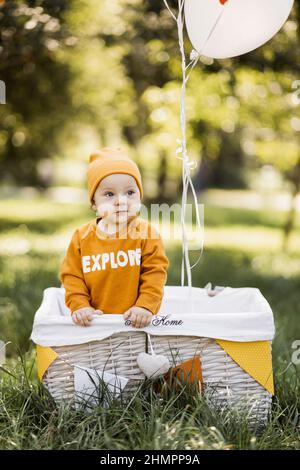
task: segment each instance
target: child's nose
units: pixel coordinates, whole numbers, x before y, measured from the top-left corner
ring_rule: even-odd
[[[125,195],[119,195],[119,197],[117,199],[117,204],[121,205],[122,204],[127,203],[127,196]]]

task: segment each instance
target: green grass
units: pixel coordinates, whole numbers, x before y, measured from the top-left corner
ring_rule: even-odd
[[[134,450],[138,449],[151,450],[258,449],[300,449],[299,434],[299,384],[295,383],[295,377],[291,371],[276,377],[277,394],[274,400],[271,420],[263,432],[249,431],[243,418],[227,412],[220,415],[209,408],[204,399],[185,387],[175,394],[172,390],[163,398],[154,391],[151,383],[144,383],[130,401],[125,402],[111,401],[109,408],[97,407],[90,413],[72,409],[71,405],[56,407],[52,399],[36,378],[33,353],[28,353],[22,360],[16,360],[8,367],[12,375],[3,372],[0,397],[0,449],[77,449]]]
[[[289,252],[281,252],[281,232],[282,214],[269,212],[250,211],[207,206],[205,210],[205,249],[200,262],[193,272],[193,285],[202,287],[208,282],[218,285],[258,287],[271,305],[274,312],[277,332],[273,347],[276,394],[273,404],[271,421],[262,435],[256,436],[230,416],[216,416],[202,399],[185,391],[162,400],[148,387],[149,395],[146,399],[143,389],[127,407],[114,402],[109,409],[97,408],[89,415],[66,408],[56,408],[51,398],[36,379],[33,345],[29,341],[34,314],[41,302],[43,290],[50,286],[59,286],[59,265],[73,228],[92,217],[90,210],[81,205],[71,205],[39,201],[1,201],[0,206],[0,270],[1,274],[0,293],[0,339],[12,342],[8,347],[8,361],[5,368],[14,375],[0,371],[0,448],[11,449],[225,449],[300,449],[299,366],[290,365],[293,341],[300,339],[299,313],[300,261],[299,226],[293,235]],[[180,285],[181,249],[180,243],[165,243],[171,265],[168,277],[168,285]],[[199,253],[191,251],[191,262],[195,261]]]

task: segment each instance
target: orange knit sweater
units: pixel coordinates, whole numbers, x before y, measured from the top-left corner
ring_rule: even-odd
[[[72,312],[80,308],[90,306],[109,314],[123,313],[133,305],[143,307],[155,314],[159,311],[163,296],[163,290],[167,277],[168,259],[165,254],[163,243],[160,235],[148,221],[135,217],[127,226],[112,236],[100,230],[95,219],[77,229],[73,235],[60,269],[60,279],[66,291],[66,304]]]

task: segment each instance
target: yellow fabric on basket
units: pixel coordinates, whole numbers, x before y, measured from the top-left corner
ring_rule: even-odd
[[[251,376],[268,391],[274,396],[274,388],[272,364],[271,346],[269,341],[243,342],[236,342],[216,339],[216,341],[237,364]],[[37,360],[37,368],[39,380],[42,380],[47,369],[58,356],[58,354],[51,348],[38,345],[36,346]]]
[[[268,391],[274,396],[274,388],[272,362],[271,346],[269,341],[241,342],[226,341],[217,339],[216,341],[237,364],[251,376]]]
[[[37,360],[37,366],[38,376],[40,380],[42,380],[45,373],[48,368],[51,364],[58,356],[58,355],[53,349],[49,347],[44,347],[39,345],[38,344],[36,348]]]

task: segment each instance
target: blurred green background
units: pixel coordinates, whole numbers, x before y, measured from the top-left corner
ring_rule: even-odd
[[[7,1],[0,4],[0,79],[6,83],[6,104],[0,105],[0,277],[0,339],[10,342],[7,355],[15,357],[18,347],[24,352],[32,349],[29,339],[34,315],[41,302],[44,288],[59,285],[59,266],[74,228],[93,218],[86,192],[85,172],[89,153],[101,146],[121,146],[129,152],[141,169],[145,191],[144,204],[181,202],[181,160],[176,158],[177,140],[180,136],[179,107],[181,80],[181,66],[176,26],[161,0],[42,0],[38,1]],[[263,47],[237,59],[218,61],[203,57],[192,72],[187,89],[187,134],[190,159],[197,160],[197,167],[192,174],[199,202],[204,204],[205,248],[200,262],[193,271],[193,286],[203,287],[207,283],[236,287],[258,287],[270,303],[275,315],[277,332],[273,347],[276,388],[281,391],[278,418],[284,420],[260,446],[299,448],[299,381],[299,366],[291,365],[292,343],[300,337],[299,315],[300,285],[300,136],[300,8],[296,1],[291,16],[281,31]],[[170,261],[168,285],[180,284],[181,258],[181,242],[164,241]],[[191,52],[191,44],[186,36],[186,55]],[[199,253],[191,251],[191,262],[195,261]],[[177,1],[168,2],[176,9]]]
[[[0,106],[0,179],[1,339],[17,341],[26,351],[34,313],[41,301],[43,288],[60,285],[58,277],[59,265],[74,228],[95,216],[89,207],[86,191],[85,171],[89,153],[100,146],[123,146],[140,165],[145,189],[144,204],[181,202],[181,161],[176,156],[177,140],[180,136],[179,108],[181,79],[181,59],[179,54],[176,25],[161,0],[114,0],[41,0],[3,2],[0,8],[1,39],[0,48],[0,79],[6,83],[7,103]],[[300,129],[300,31],[300,8],[296,2],[291,15],[281,31],[263,47],[238,58],[219,61],[203,57],[192,72],[187,89],[187,133],[190,158],[197,161],[197,167],[192,173],[199,203],[204,204],[205,250],[200,262],[193,271],[193,285],[202,287],[208,282],[221,285],[259,287],[272,304],[279,326],[291,340],[300,336],[298,324],[299,307],[300,259],[299,209],[300,167],[299,135]],[[168,284],[180,284],[181,244],[164,240],[171,263]],[[185,42],[187,57],[192,48],[187,36]],[[191,251],[192,262],[199,253]],[[169,4],[176,9],[175,0]]]

